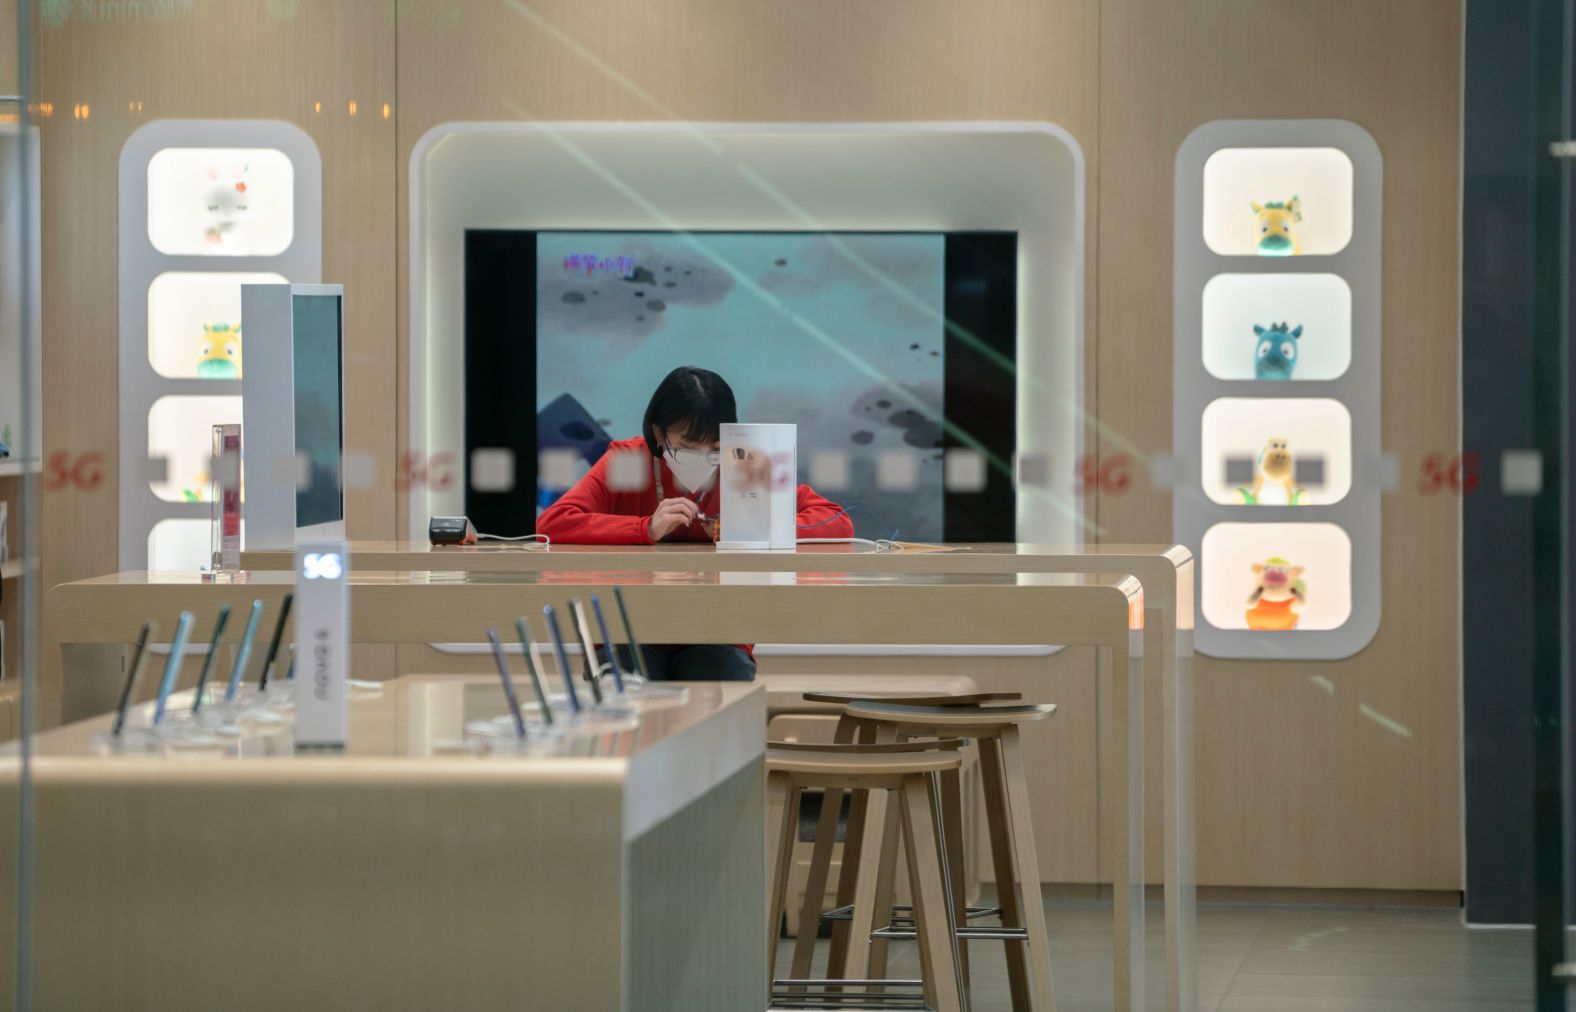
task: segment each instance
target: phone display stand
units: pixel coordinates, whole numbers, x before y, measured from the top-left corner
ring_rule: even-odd
[[[683,704],[689,700],[689,687],[678,685],[665,685],[649,682],[637,673],[626,671],[622,673],[624,688],[622,692],[613,691],[606,697],[609,701],[639,709]],[[601,670],[604,686],[613,686],[607,675],[611,666],[603,663]]]

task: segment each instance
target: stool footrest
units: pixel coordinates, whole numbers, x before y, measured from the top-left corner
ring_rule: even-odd
[[[1027,941],[1027,929],[1019,928],[984,926],[977,927],[960,927],[956,929],[956,937],[960,940],[986,940]],[[903,927],[894,925],[872,931],[870,938],[888,940],[912,940],[916,938],[916,931],[911,927]]]
[[[820,916],[822,921],[851,921],[853,908],[851,904],[824,911]],[[967,920],[999,916],[1001,911],[999,906],[992,907],[968,907],[964,915]],[[893,906],[893,921],[905,921],[912,924],[913,916],[911,906]]]
[[[905,1012],[930,1012],[930,1008],[916,992],[923,988],[923,981],[907,979],[777,979],[773,981],[769,1012],[821,1009],[854,1010],[891,1010]],[[837,988],[841,990],[816,992],[785,990],[786,988]],[[868,990],[873,988],[887,989],[879,991]]]

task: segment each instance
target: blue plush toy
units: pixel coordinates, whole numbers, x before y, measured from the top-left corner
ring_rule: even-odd
[[[1258,380],[1290,380],[1298,359],[1298,342],[1303,330],[1301,324],[1292,330],[1287,323],[1271,324],[1268,328],[1255,325],[1254,330],[1258,337],[1255,361],[1255,375]]]

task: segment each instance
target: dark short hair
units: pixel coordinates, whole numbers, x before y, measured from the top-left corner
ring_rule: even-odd
[[[687,438],[699,441],[714,441],[720,438],[720,425],[738,422],[734,393],[722,377],[711,371],[695,367],[685,366],[674,369],[659,384],[648,405],[643,420],[643,436],[652,457],[660,457],[662,450],[653,434],[653,429],[666,430],[682,422]]]

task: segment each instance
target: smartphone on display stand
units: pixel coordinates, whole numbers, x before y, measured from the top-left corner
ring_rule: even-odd
[[[554,647],[564,682],[571,711],[576,714],[581,713],[582,707],[574,683],[554,607],[548,604],[543,610],[551,641]]]
[[[590,686],[594,700],[598,704],[603,703],[603,694],[601,690],[601,673],[583,604],[579,599],[571,599],[570,604],[577,632],[585,658],[584,675]]]
[[[550,727],[553,723],[554,719],[544,687],[544,682],[540,670],[540,663],[533,646],[526,619],[520,616],[515,623],[516,630],[525,658],[525,663],[537,702],[541,711],[543,722]]]
[[[112,737],[119,738],[123,732],[129,708],[140,673],[148,641],[154,629],[154,623],[150,621],[144,623],[128,666],[126,678],[117,708],[115,719],[112,726]]]
[[[264,606],[262,600],[254,600],[251,606],[249,615],[229,678],[224,699],[227,703],[233,701],[243,679],[250,652],[260,621]]]
[[[193,703],[191,710],[193,714],[200,712],[204,699],[205,689],[215,664],[222,634],[226,626],[230,611],[229,605],[223,605],[219,610],[214,629],[194,692]]]
[[[621,587],[614,587],[614,595],[626,633],[627,640],[636,669],[643,682],[650,682],[643,652],[634,634],[622,592]]]
[[[622,695],[625,691],[624,681],[620,663],[617,657],[615,645],[609,634],[608,627],[597,595],[592,595],[590,599],[601,637],[605,645],[609,664],[609,670],[614,682],[617,692]]]
[[[168,699],[178,678],[180,667],[193,619],[192,612],[180,612],[168,659],[158,689],[152,721],[152,726],[157,727],[161,724],[166,710]]]
[[[276,660],[277,655],[293,601],[293,593],[286,593],[283,598],[281,609],[275,626],[259,680],[259,691],[265,690],[269,681],[271,670]]]
[[[496,628],[488,627],[487,633],[510,714],[514,722],[517,738],[522,739],[526,738],[526,727],[517,696],[513,679],[509,672],[504,652]]]

